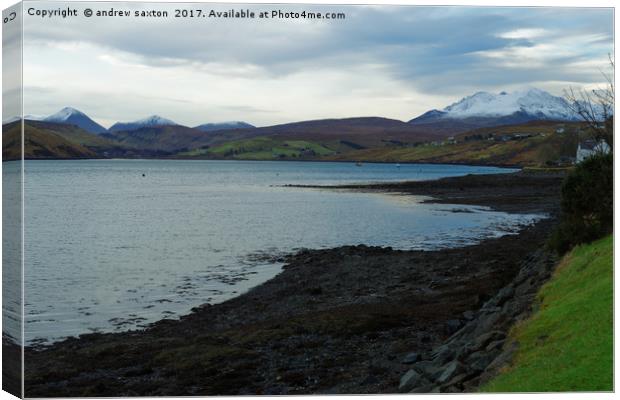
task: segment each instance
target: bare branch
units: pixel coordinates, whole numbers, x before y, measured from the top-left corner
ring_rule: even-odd
[[[615,97],[613,75],[600,71],[606,82],[606,87],[601,89],[599,88],[589,91],[581,90],[577,90],[572,87],[565,91],[565,98],[571,111],[580,117],[586,124],[588,128],[592,139],[597,142],[606,141],[611,147],[613,144],[613,112]],[[610,53],[609,56],[609,62],[613,73],[615,63]]]

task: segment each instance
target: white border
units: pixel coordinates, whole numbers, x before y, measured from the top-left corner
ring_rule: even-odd
[[[505,1],[495,0],[446,0],[442,1],[432,0],[424,0],[420,1],[408,0],[369,1],[365,0],[305,0],[268,1],[252,0],[237,1],[225,0],[205,1],[205,3],[276,3],[311,4],[337,4],[344,5],[367,4],[396,5],[437,5],[502,6],[535,7],[555,6],[564,7],[611,7],[615,8],[616,2],[612,0],[559,0],[509,0]],[[613,393],[595,394],[561,393],[559,394],[463,394],[451,395],[462,397],[482,396],[486,399],[500,399],[504,398],[517,399],[529,399],[541,397],[548,399],[561,399],[576,400],[596,398],[609,399],[616,397]],[[363,398],[367,399],[413,399],[412,395],[370,395]],[[614,387],[618,388],[618,375],[615,367],[619,358],[618,346],[614,346]],[[260,396],[260,399],[293,399],[309,396]],[[616,298],[614,294],[614,332],[618,332],[618,307],[616,307]],[[17,1],[7,0],[0,0],[0,7],[4,9],[18,2]],[[616,157],[614,166],[615,182],[620,175],[620,164]],[[617,250],[617,242],[614,240],[614,265],[620,265],[616,262],[620,259]],[[618,188],[615,184],[614,192],[614,209],[617,209],[618,201]],[[189,1],[175,0],[152,0],[151,2],[169,2],[186,3]],[[15,398],[5,392],[0,392],[0,400]],[[432,399],[435,395],[415,395],[415,399]],[[336,397],[340,399],[352,400],[361,397],[345,395]],[[614,225],[618,226],[620,216],[616,213],[614,217]],[[618,22],[614,17],[614,35],[618,30]],[[614,273],[614,288],[618,286],[618,275]],[[240,397],[217,397],[223,400],[241,398]],[[159,399],[157,398],[145,397],[142,399]],[[83,2],[94,2],[91,0],[87,0]],[[0,51],[0,66],[2,56]],[[310,396],[314,397],[326,397],[324,396]]]

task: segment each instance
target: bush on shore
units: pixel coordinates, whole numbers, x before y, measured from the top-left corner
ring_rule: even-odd
[[[613,154],[600,154],[582,161],[566,178],[562,187],[561,212],[560,223],[550,238],[549,245],[559,253],[563,254],[575,246],[582,243],[589,243],[611,233],[613,229]]]

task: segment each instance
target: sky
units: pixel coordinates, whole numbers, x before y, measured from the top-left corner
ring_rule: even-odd
[[[257,10],[345,12],[345,20],[262,19],[88,18],[82,16],[83,9],[166,10],[172,15],[179,4],[159,4],[147,7],[134,3],[76,3],[80,17],[62,19],[24,16],[24,114],[49,115],[68,105],[77,108],[107,128],[117,121],[132,121],[156,114],[190,127],[209,122],[240,120],[259,126],[313,119],[373,116],[409,120],[433,108],[440,109],[478,91],[501,92],[536,87],[560,96],[569,87],[591,89],[606,84],[601,72],[608,70],[608,54],[613,51],[613,13],[611,9],[373,6],[266,5],[242,7]],[[66,3],[28,2],[26,8],[48,9],[66,7]],[[201,9],[223,11],[241,6],[202,4]]]

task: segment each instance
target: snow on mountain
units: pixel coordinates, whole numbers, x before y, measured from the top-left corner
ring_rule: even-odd
[[[40,121],[44,119],[46,117],[42,116],[35,115],[29,114],[25,115],[24,115],[23,119],[26,120]],[[6,124],[11,123],[19,120],[22,118],[19,116],[14,116],[6,119],[1,122],[4,124]]]
[[[471,96],[469,96],[449,106],[444,109],[448,117],[456,118],[477,117],[489,117],[506,116],[518,112],[523,112],[532,115],[538,115],[546,117],[548,119],[571,120],[576,118],[568,103],[564,98],[555,96],[539,89],[531,89],[526,91],[516,91],[512,93],[502,92],[498,94],[493,94],[486,92],[479,92]]]
[[[131,122],[118,122],[111,126],[109,130],[112,132],[119,131],[128,131],[148,127],[162,126],[169,125],[177,126],[178,124],[171,120],[161,117],[157,115],[153,115],[146,118]]]
[[[105,128],[94,121],[81,111],[71,107],[65,107],[56,113],[42,119],[42,121],[56,123],[63,123],[75,125],[89,132],[97,134],[106,132]]]
[[[134,122],[134,124],[146,126],[151,126],[172,125],[177,125],[174,121],[167,119],[157,115],[153,115],[151,116]]]
[[[45,119],[47,117],[39,115],[27,114],[28,115],[24,115],[24,119],[26,120],[41,121]]]
[[[255,126],[242,121],[226,121],[228,122],[212,123],[205,123],[193,128],[206,132],[221,130],[230,129],[246,129],[255,128]]]
[[[423,123],[445,119],[490,118],[494,119],[501,118],[506,121],[515,120],[522,121],[539,119],[571,121],[580,119],[571,109],[571,105],[562,97],[555,96],[543,90],[533,88],[528,90],[515,91],[511,93],[501,92],[496,94],[487,92],[478,92],[446,107],[442,110],[431,110],[409,122],[416,123]]]
[[[78,110],[71,107],[65,107],[56,113],[49,116],[45,118],[46,121],[51,122],[65,122],[71,118],[75,116],[86,116],[85,114]]]

